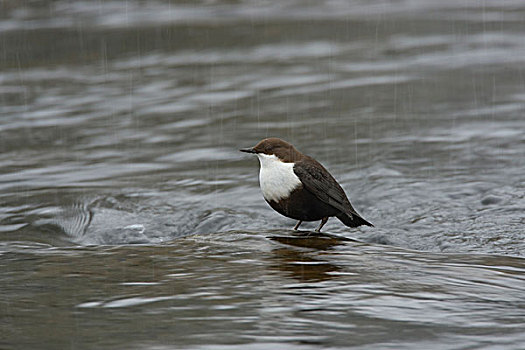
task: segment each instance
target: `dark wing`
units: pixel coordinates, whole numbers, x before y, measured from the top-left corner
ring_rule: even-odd
[[[320,200],[344,213],[349,213],[356,214],[349,201],[344,191],[334,178],[329,173],[324,167],[312,158],[308,158],[308,162],[300,161],[296,162],[293,169],[295,174],[299,177],[305,188],[307,190]]]
[[[293,169],[295,174],[299,177],[305,189],[312,193],[316,198],[342,212],[336,217],[343,222],[346,226],[353,227],[363,225],[374,226],[364,219],[354,210],[341,186],[337,182],[324,167],[312,158],[307,158],[309,162],[300,161],[296,162]]]

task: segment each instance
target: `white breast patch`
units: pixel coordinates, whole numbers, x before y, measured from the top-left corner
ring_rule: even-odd
[[[283,198],[285,198],[295,189],[301,185],[301,182],[295,174],[293,170],[294,163],[286,163],[281,161],[274,155],[270,155],[259,153],[258,156],[261,166],[259,175],[260,185],[264,198],[268,201],[278,201]]]

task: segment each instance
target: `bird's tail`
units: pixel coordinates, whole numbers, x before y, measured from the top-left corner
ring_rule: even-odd
[[[338,219],[344,224],[349,227],[357,227],[363,225],[365,225],[373,227],[374,225],[367,221],[356,213],[354,212],[351,212],[347,213],[342,213],[337,216]]]

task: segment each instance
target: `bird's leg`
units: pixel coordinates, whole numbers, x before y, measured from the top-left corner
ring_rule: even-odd
[[[325,225],[328,220],[328,217],[324,217],[324,219],[323,217],[319,226],[315,231],[316,232],[320,232],[321,228]]]
[[[295,230],[297,231],[302,222],[301,220],[299,221],[298,222],[295,226],[294,229]]]

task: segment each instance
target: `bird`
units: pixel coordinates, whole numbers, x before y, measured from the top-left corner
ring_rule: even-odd
[[[264,199],[273,209],[282,215],[297,220],[294,230],[298,230],[303,221],[321,221],[315,232],[320,232],[330,217],[336,217],[345,225],[349,227],[357,227],[363,225],[374,226],[358,214],[351,204],[343,189],[326,168],[313,158],[300,152],[291,144],[281,139],[273,137],[261,140],[254,147],[240,149],[241,152],[255,154],[260,162],[259,182]]]

